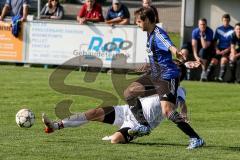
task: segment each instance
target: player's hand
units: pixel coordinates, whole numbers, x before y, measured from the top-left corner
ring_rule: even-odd
[[[3,21],[3,19],[1,15],[0,17],[0,21]]]
[[[27,20],[26,17],[22,17],[20,20],[21,22],[25,22]]]
[[[187,61],[189,62],[185,62],[184,64],[187,68],[191,69],[198,68],[201,64],[201,62],[197,61]]]
[[[216,51],[217,56],[218,55],[224,55],[225,54],[224,50],[222,51],[221,52],[218,48]]]
[[[234,54],[230,54],[229,59],[234,62],[237,60],[237,56]]]
[[[84,18],[80,18],[79,20],[79,24],[84,24],[86,21],[86,19]]]
[[[196,56],[195,57],[194,56],[195,60],[201,63],[201,61],[200,57]]]
[[[218,55],[222,55],[222,53],[218,48],[216,51],[217,56]]]
[[[187,58],[185,54],[184,54],[180,51],[179,50],[176,54],[177,59],[179,59],[181,61],[186,61]]]

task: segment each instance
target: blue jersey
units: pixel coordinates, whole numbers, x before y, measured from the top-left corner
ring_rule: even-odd
[[[118,11],[114,11],[112,7],[110,7],[107,13],[106,20],[109,20],[119,17],[123,19],[130,18],[130,14],[128,9],[125,5],[121,4],[121,6],[119,10]]]
[[[230,47],[232,35],[234,31],[234,28],[233,27],[229,25],[229,26],[226,27],[222,26],[218,27],[215,32],[214,39],[215,41],[219,41],[218,42],[217,48],[220,49],[225,49]]]
[[[204,38],[206,41],[210,41],[210,43],[213,39],[213,32],[211,28],[207,27],[205,33]],[[195,41],[200,41],[201,39],[200,33],[200,29],[199,28],[195,28],[192,32],[192,39],[197,40]]]
[[[166,32],[162,29],[160,27],[156,26],[152,33],[148,34],[147,49],[148,54],[151,67],[151,71],[153,78],[168,79],[173,79],[178,78],[179,74],[179,70],[176,65],[173,61],[172,59],[172,55],[169,49],[173,44]]]

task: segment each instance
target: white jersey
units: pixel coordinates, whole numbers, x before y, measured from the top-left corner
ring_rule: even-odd
[[[144,116],[151,128],[152,129],[157,127],[164,118],[164,117],[162,114],[162,110],[159,97],[158,95],[152,95],[152,96],[141,98],[140,101],[141,102]],[[141,125],[139,123],[135,118],[130,109],[128,105],[123,105],[119,106],[114,106],[115,112],[115,120],[113,124],[114,125],[119,127],[120,129],[125,127],[134,128],[139,125]],[[179,87],[177,93],[178,93],[177,97],[180,97],[185,100],[185,92],[183,88],[181,87]]]

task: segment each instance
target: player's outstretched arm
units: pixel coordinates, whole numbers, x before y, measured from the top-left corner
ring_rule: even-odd
[[[174,56],[181,61],[185,61],[186,59],[185,55],[180,51],[178,51],[178,50],[175,46],[171,46],[170,48],[169,46],[169,49]]]
[[[118,132],[115,132],[113,135],[104,137],[103,139],[102,137],[102,140],[109,141],[111,141],[112,144],[125,143],[126,143],[125,139],[122,133]]]

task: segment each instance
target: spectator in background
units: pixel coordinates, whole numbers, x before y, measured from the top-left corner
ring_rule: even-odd
[[[64,10],[62,6],[60,5],[59,0],[48,0],[48,4],[47,2],[41,11],[41,18],[56,19],[62,19],[64,15]]]
[[[77,22],[78,20],[79,24],[83,24],[87,22],[103,22],[104,20],[102,12],[102,8],[100,4],[97,4],[95,0],[86,0],[85,4],[82,7],[79,12],[77,16]]]
[[[201,81],[206,81],[207,79],[206,72],[208,60],[209,60],[212,58],[214,49],[213,49],[212,45],[213,46],[212,42],[213,40],[213,33],[212,29],[207,26],[207,20],[204,18],[198,20],[198,28],[195,28],[192,32],[192,48],[194,57],[197,61],[201,62],[202,71],[201,76]]]
[[[151,7],[153,10],[156,16],[156,23],[159,23],[159,17],[158,12],[156,8],[156,6],[155,8],[152,4],[152,0],[143,0],[142,2],[142,6],[145,7]]]
[[[230,15],[228,14],[224,14],[222,17],[222,19],[223,25],[220,26],[216,29],[214,37],[215,46],[216,54],[212,59],[207,69],[206,76],[208,77],[209,74],[214,66],[216,66],[219,62],[220,60],[220,71],[219,75],[217,79],[220,83],[221,82],[223,81],[223,77],[225,73],[226,67],[227,62],[228,64],[228,59],[230,52],[231,38],[235,28],[230,25]]]
[[[4,17],[8,15],[12,17],[17,16],[21,16],[21,17],[20,21],[22,22],[26,21],[28,13],[29,5],[29,1],[27,0],[6,0],[5,4],[4,6],[0,17],[0,21],[3,21]]]
[[[232,75],[231,80],[230,82],[234,82],[236,78],[236,61],[240,59],[240,23],[237,23],[235,26],[234,31],[231,42],[231,46],[230,61],[229,63]]]
[[[113,25],[117,24],[121,25],[125,25],[129,24],[130,20],[130,14],[128,9],[125,5],[120,2],[120,0],[112,0],[112,5],[109,9],[106,16],[106,21],[104,21],[108,24]]]

